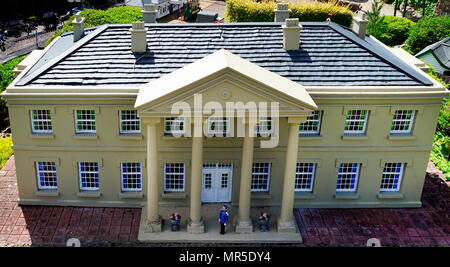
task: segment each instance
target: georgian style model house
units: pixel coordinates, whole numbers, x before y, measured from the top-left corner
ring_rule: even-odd
[[[8,102],[14,145],[20,203],[28,205],[58,205],[116,207],[143,207],[147,231],[160,231],[160,206],[189,206],[189,232],[198,233],[204,229],[201,213],[203,203],[230,203],[238,208],[237,232],[251,232],[250,206],[279,206],[281,211],[277,223],[279,231],[294,231],[292,208],[297,207],[325,207],[348,208],[381,207],[420,207],[423,183],[441,102],[448,94],[447,90],[416,67],[405,62],[372,37],[364,34],[366,21],[360,17],[356,18],[352,30],[331,22],[300,22],[296,19],[270,23],[180,24],[147,24],[105,25],[84,30],[82,18],[74,20],[75,30],[56,39],[44,50],[32,53],[18,68],[19,75],[2,96]],[[225,107],[227,103],[278,103],[277,112],[251,122],[257,110],[249,106],[247,118],[224,116],[214,117],[198,112],[198,96],[204,105],[211,102]],[[183,107],[193,107],[190,118],[184,119],[173,113],[174,103],[184,103]],[[274,146],[262,146],[272,138],[277,141]],[[237,134],[239,128],[244,129],[244,135]]]

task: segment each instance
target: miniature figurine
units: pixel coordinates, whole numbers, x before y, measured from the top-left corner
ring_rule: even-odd
[[[229,215],[227,211],[228,209],[229,208],[225,205],[224,205],[221,210],[219,215],[220,229],[220,234],[225,234],[225,227],[228,221]]]
[[[179,214],[180,213],[174,213],[170,216],[171,226],[171,230],[174,231],[180,231],[180,227],[181,217]]]
[[[266,213],[264,211],[259,218],[259,224],[260,222],[259,228],[261,232],[266,232],[270,231],[270,226],[269,228],[270,222],[270,216]]]

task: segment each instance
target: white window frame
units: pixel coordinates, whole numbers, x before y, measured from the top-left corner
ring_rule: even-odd
[[[131,192],[142,191],[142,166],[141,162],[121,162],[120,166],[121,176],[121,188],[123,192]],[[136,175],[140,177],[136,178],[133,179],[139,180],[139,183],[135,183],[140,185],[140,187],[138,188],[125,188],[124,185],[125,175]],[[125,167],[127,170],[128,171],[124,172],[124,164],[134,164],[136,165],[135,168],[138,167],[140,171],[133,172],[128,170],[128,167],[128,166]]]
[[[208,120],[207,124],[208,126],[208,134],[209,136],[220,137],[225,137],[229,135],[231,126],[231,121],[229,117],[209,117]],[[227,124],[226,131],[223,131],[219,132],[215,130],[213,131],[212,132],[211,127],[212,121],[225,122],[226,120],[226,126]]]
[[[363,129],[361,130],[345,130],[345,127],[346,125],[344,125],[344,134],[364,134],[366,131],[367,126],[368,118],[370,114],[370,110],[354,109],[347,111],[346,118],[345,123],[347,124],[347,122],[362,122],[363,124]],[[349,114],[354,111],[365,111],[366,113],[365,118],[363,119],[348,119],[347,117],[352,115]],[[359,116],[361,116],[360,114]]]
[[[97,126],[96,122],[97,116],[95,109],[76,109],[75,111],[74,109],[75,125],[75,131],[77,134],[96,133]],[[78,123],[81,122],[87,122],[92,123],[92,121],[95,128],[94,130],[90,129],[91,130],[79,130],[78,127]],[[77,114],[78,111],[84,112],[82,111],[87,111],[91,112],[91,117],[93,113],[93,115],[96,117],[93,119],[78,119]],[[92,128],[92,125],[91,126]]]
[[[317,163],[305,162],[297,162],[296,167],[296,171],[295,175],[296,175],[295,179],[294,190],[297,192],[313,192],[315,179]],[[312,175],[310,188],[297,188],[297,183],[298,175]],[[299,172],[298,170],[298,166],[301,164],[312,164],[312,168],[313,168],[312,172]]]
[[[315,110],[313,114],[307,117],[307,121],[304,123],[300,124],[299,129],[299,134],[301,135],[305,135],[312,134],[316,135],[320,134],[321,127],[322,111],[320,110]],[[315,130],[302,130],[302,125],[303,127],[306,123],[310,123],[311,122],[317,122],[317,129]],[[318,114],[318,118],[316,119],[314,118],[316,111]],[[313,126],[309,126],[307,127],[311,127]]]
[[[38,189],[43,190],[53,190],[58,189],[57,169],[56,171],[56,169],[57,167],[55,162],[47,161],[36,161],[35,163],[37,179],[38,187]],[[49,186],[41,185],[41,174],[45,176],[45,173],[50,174],[51,174],[53,179],[55,180],[51,182],[56,184],[56,186]],[[42,170],[42,172],[39,168],[39,165],[40,163],[45,164],[52,164],[54,168],[54,170]]]
[[[350,162],[348,163],[341,163],[339,166],[338,170],[338,174],[336,182],[336,187],[339,180],[339,175],[351,175],[356,174],[355,182],[354,183],[354,188],[347,188],[349,189],[343,188],[336,188],[336,192],[356,192],[358,187],[360,173],[361,167],[362,164],[360,163]],[[344,173],[339,172],[340,169],[343,164],[356,164],[357,168],[356,172],[342,172]]]
[[[186,122],[185,118],[181,117],[166,117],[164,120],[164,135],[167,136],[184,136],[186,133]],[[167,130],[166,127],[170,121],[171,122],[175,121],[178,120],[183,123],[183,129],[181,130],[177,129],[173,129],[171,125],[172,130]]]
[[[123,134],[130,134],[141,133],[141,124],[140,119],[137,113],[137,110],[125,110],[125,109],[119,111],[119,123],[120,133]],[[133,123],[138,126],[139,130],[124,130],[123,127],[123,122],[128,122]],[[130,116],[129,112],[131,111],[131,112],[135,112],[136,118],[131,119],[129,118],[123,119],[123,116],[127,116],[126,117]],[[127,114],[122,114],[124,113],[129,113]]]
[[[272,117],[268,116],[269,117],[261,117],[255,127],[255,135],[258,136],[265,137],[269,137],[273,135],[274,129],[274,120]],[[265,128],[260,129],[260,125],[264,126]],[[269,125],[270,123],[270,130],[267,129]]]
[[[53,133],[52,117],[51,110],[49,109],[32,109],[34,110],[30,110],[30,117],[32,133],[43,133],[48,134]],[[51,128],[50,130],[46,129],[42,130],[38,129],[35,128],[35,122],[36,122],[39,124],[43,122],[48,122],[48,126]],[[34,118],[34,114],[32,113],[35,111],[39,113],[40,112],[45,111],[47,112],[46,116],[47,115],[51,118],[43,118],[45,119],[38,118]],[[38,116],[40,115],[38,114],[37,114]]]
[[[383,169],[380,187],[380,192],[396,192],[400,191],[401,184],[403,179],[404,172],[406,165],[406,163],[396,162],[387,162],[383,167]],[[383,183],[384,175],[399,175],[399,178],[396,188],[382,188]],[[400,172],[399,173],[395,172],[386,172],[384,171],[386,167],[387,164],[401,164]]]
[[[415,120],[415,115],[416,111],[414,110],[395,110],[392,121],[391,127],[391,129],[394,124],[396,122],[408,122],[409,120],[409,128],[405,130],[391,130],[390,133],[392,134],[411,133],[413,128],[414,118]],[[397,111],[410,111],[412,112],[411,117],[410,119],[396,119],[395,116],[397,115]]]
[[[271,171],[272,164],[269,162],[254,162],[252,165],[251,184],[251,192],[269,192],[270,185]],[[254,175],[267,175],[267,184],[266,182],[265,188],[252,188],[253,184]],[[264,172],[254,172],[254,165],[256,164],[268,164],[268,173]],[[265,168],[264,166],[263,168]]]
[[[186,164],[181,162],[169,162],[164,164],[164,191],[167,192],[184,192],[185,190],[185,178],[186,178],[185,174],[186,168]],[[168,188],[167,181],[167,175],[180,175],[182,176],[181,183],[182,188],[175,189],[173,188]],[[167,170],[167,165],[171,165],[169,164],[178,164],[183,166],[183,172],[172,172],[168,173]]]
[[[100,179],[99,172],[100,164],[97,162],[86,162],[82,161],[84,162],[78,162],[79,181],[80,190],[85,191],[96,191],[100,189]],[[83,173],[88,174],[95,174],[97,175],[97,179],[98,187],[84,187],[83,184],[82,179],[82,175]],[[82,171],[81,169],[82,163],[92,163],[96,164],[97,168],[97,171]]]

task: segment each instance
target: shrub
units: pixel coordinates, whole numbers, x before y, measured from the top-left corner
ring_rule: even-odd
[[[389,46],[399,45],[404,43],[408,37],[408,33],[414,25],[414,22],[406,18],[397,17],[391,16],[383,16],[374,21],[370,22],[367,28],[367,32],[372,35],[385,44]]]
[[[138,21],[142,21],[143,17],[142,16],[141,9],[136,7],[116,7],[105,10],[86,9],[82,11],[81,14],[85,19],[84,23],[86,28],[97,26],[105,24],[115,24],[130,23]],[[73,16],[68,19],[63,28],[55,32],[55,34],[46,42],[46,46],[57,37],[66,32],[73,31],[73,27],[72,22],[75,16]]]
[[[450,16],[441,16],[439,17],[425,17],[419,20],[416,25],[412,28],[406,41],[409,50],[413,52],[414,54],[419,52],[425,47],[443,39],[448,36],[450,36]]]
[[[295,18],[299,18],[300,21],[324,21],[328,18],[330,13],[332,15],[331,19],[335,22],[348,27],[351,25],[353,13],[346,6],[340,6],[337,1],[335,2],[306,2],[294,4],[289,4],[289,8],[292,10],[290,17]],[[257,2],[253,0],[227,0],[225,17],[228,22],[269,22],[274,21],[274,10],[276,7],[276,3],[272,1],[262,2]]]
[[[12,145],[12,141],[11,137],[8,137],[4,138],[0,138],[0,168],[2,168],[10,157],[12,156],[13,152]]]

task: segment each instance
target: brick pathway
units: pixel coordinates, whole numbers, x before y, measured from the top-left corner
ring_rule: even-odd
[[[298,209],[295,213],[306,245],[316,245],[320,244],[333,245],[364,245],[367,239],[371,237],[376,237],[380,239],[383,245],[437,245],[446,246],[450,245],[450,188],[441,179],[428,177],[426,182],[424,193],[424,207],[419,209]],[[112,208],[47,207],[41,206],[18,206],[16,201],[18,196],[14,162],[13,156],[0,172],[0,246],[43,245],[65,245],[68,238],[77,237],[83,244],[98,245],[138,245],[137,239],[140,215],[140,209]]]

